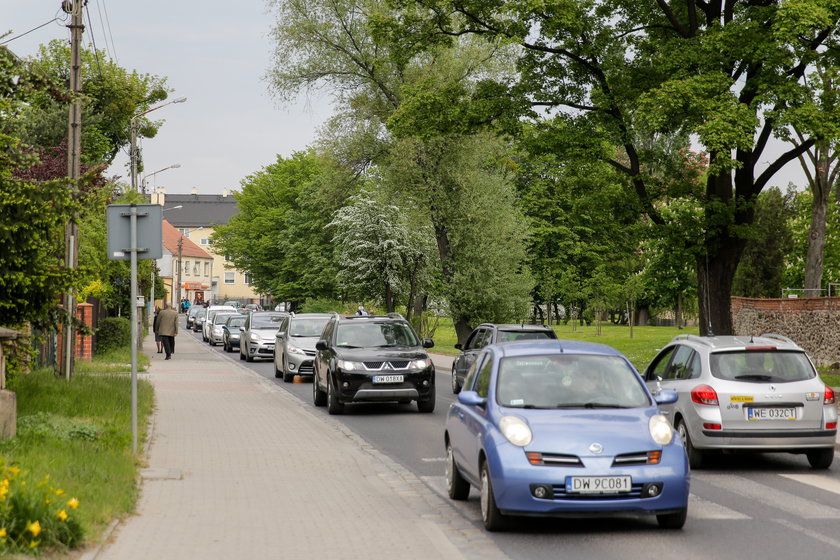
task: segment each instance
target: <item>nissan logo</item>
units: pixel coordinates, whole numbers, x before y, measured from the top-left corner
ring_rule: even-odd
[[[598,454],[602,453],[604,449],[602,444],[595,442],[597,443],[592,443],[589,447],[589,451],[594,454]]]

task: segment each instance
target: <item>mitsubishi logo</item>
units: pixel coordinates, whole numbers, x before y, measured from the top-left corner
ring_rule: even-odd
[[[774,385],[770,385],[770,387],[769,387],[771,391],[775,391],[776,390],[776,386]]]
[[[596,443],[592,443],[589,447],[589,451],[594,454],[598,454],[602,453],[604,449],[602,444],[595,442]]]

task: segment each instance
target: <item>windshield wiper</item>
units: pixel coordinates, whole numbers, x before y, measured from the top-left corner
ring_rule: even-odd
[[[612,403],[587,402],[585,403],[558,403],[556,408],[583,408],[587,409],[604,408],[614,408],[618,409],[629,408],[631,407]]]
[[[735,376],[735,379],[744,380],[767,381],[772,381],[774,376],[763,374],[747,374]]]
[[[356,346],[347,344],[337,344],[336,347],[341,348],[361,348],[360,346]]]

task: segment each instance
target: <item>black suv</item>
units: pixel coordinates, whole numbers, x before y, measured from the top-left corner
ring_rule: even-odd
[[[417,402],[419,412],[433,412],[435,405],[435,367],[424,349],[435,346],[431,339],[420,340],[411,326],[401,315],[392,313],[385,316],[340,316],[335,313],[325,327],[316,346],[316,356],[314,364],[313,401],[316,406],[327,406],[330,414],[342,414],[345,403],[395,401],[402,403]]]
[[[489,344],[538,339],[557,339],[556,334],[552,328],[544,325],[508,324],[500,324],[484,323],[475,328],[468,338],[465,345],[456,344],[455,348],[462,351],[455,359],[452,368],[452,393],[459,393],[462,387],[469,368],[474,362],[480,350]]]

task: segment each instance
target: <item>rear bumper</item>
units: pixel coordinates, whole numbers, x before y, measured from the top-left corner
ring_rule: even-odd
[[[833,447],[836,442],[837,434],[836,430],[793,430],[789,431],[771,430],[754,431],[710,430],[702,430],[702,437],[693,443],[697,449],[721,449],[764,450],[791,450]]]

